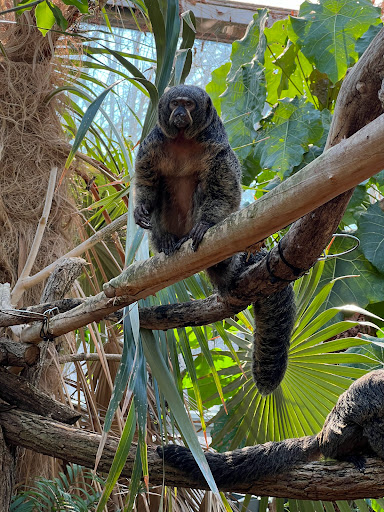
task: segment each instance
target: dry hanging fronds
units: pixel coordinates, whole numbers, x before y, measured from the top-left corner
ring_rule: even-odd
[[[55,80],[60,79],[60,73],[55,72],[53,41],[43,37],[33,24],[34,20],[31,13],[25,13],[16,24],[9,25],[7,30],[0,33],[0,39],[6,54],[0,54],[0,260],[0,282],[9,282],[14,285],[28,255],[43,207],[51,168],[56,165],[60,171],[64,166],[67,154],[64,137],[57,109],[59,105],[55,99],[47,102],[47,96],[53,91]],[[55,194],[44,237],[32,272],[36,272],[65,253],[68,247],[68,223],[74,211],[67,195],[66,187],[62,186]],[[23,305],[39,302],[41,288],[31,290],[24,297]]]

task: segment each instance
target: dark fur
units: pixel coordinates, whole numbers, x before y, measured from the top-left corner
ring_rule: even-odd
[[[218,223],[240,207],[241,189],[241,169],[237,158],[230,146],[224,127],[208,95],[198,87],[181,85],[169,89],[160,99],[158,111],[158,124],[141,143],[136,162],[135,191],[135,221],[143,227],[150,230],[151,244],[156,251],[171,254],[187,240],[192,238],[192,246],[195,251],[208,228]],[[289,345],[295,314],[293,288],[289,287],[268,297],[262,297],[254,306],[256,324],[253,371],[256,384],[260,392],[265,395],[271,393],[280,383],[286,370]],[[232,286],[247,265],[254,263],[265,257],[265,251],[247,258],[244,254],[239,254],[207,269],[210,280],[222,295],[230,293]],[[194,101],[195,107],[190,113],[185,111],[185,119],[191,119],[193,123],[180,130],[174,125],[170,103],[177,98],[189,98]]]
[[[206,457],[218,486],[230,485],[242,482],[253,482],[263,477],[272,476],[289,470],[297,464],[317,460],[322,455],[328,458],[353,461],[360,468],[364,466],[364,455],[375,454],[384,460],[384,370],[376,370],[358,379],[339,398],[336,405],[329,414],[320,433],[316,436],[310,436],[278,442],[272,442],[223,453],[206,453]],[[191,475],[194,481],[205,481],[189,449],[175,445],[168,445],[163,448],[158,447],[158,455],[164,458],[165,462]]]

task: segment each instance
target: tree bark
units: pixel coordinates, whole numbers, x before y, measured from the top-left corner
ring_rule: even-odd
[[[272,477],[261,479],[255,482],[233,486],[225,486],[219,490],[254,494],[260,496],[271,496],[297,499],[334,501],[344,499],[351,500],[368,497],[380,497],[384,495],[384,481],[382,477],[384,470],[384,463],[381,459],[368,458],[363,473],[350,463],[326,462],[315,462],[299,465],[291,471]],[[15,446],[21,446],[90,468],[94,467],[96,454],[101,438],[99,434],[92,433],[53,421],[34,414],[15,410],[0,413],[0,421],[6,441]],[[148,454],[150,485],[161,485],[164,481],[166,485],[190,488],[208,489],[208,486],[191,480],[190,475],[169,466],[164,466],[154,447],[149,447]],[[108,437],[98,469],[102,472],[108,472],[118,445],[118,438]],[[132,472],[136,449],[134,445],[129,454],[121,475],[129,478]]]
[[[60,403],[41,391],[30,383],[24,378],[13,374],[0,366],[0,398],[9,404],[16,405],[23,410],[32,411],[38,414],[69,424],[73,424],[81,418],[81,414],[64,404]]]
[[[36,363],[39,357],[40,351],[39,347],[33,344],[16,342],[2,337],[0,340],[0,366],[30,366]]]
[[[0,511],[8,511],[12,496],[15,474],[16,465],[15,458],[16,447],[10,445],[5,441],[2,428],[0,428]]]

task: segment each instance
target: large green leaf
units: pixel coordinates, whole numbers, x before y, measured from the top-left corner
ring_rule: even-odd
[[[228,75],[228,82],[234,79],[239,69],[246,63],[248,63],[255,59],[262,65],[264,61],[265,43],[264,29],[267,19],[268,9],[259,9],[253,16],[252,20],[248,26],[244,37],[240,40],[234,41],[230,58],[232,63],[231,69]]]
[[[225,90],[227,86],[226,83],[226,78],[231,67],[231,63],[229,62],[211,72],[212,80],[207,84],[206,89],[207,93],[209,94],[216,109],[220,117],[221,115],[221,101],[222,103],[221,95]]]
[[[300,164],[304,154],[308,149],[309,144],[313,144],[322,137],[323,127],[320,112],[315,109],[313,105],[302,98],[296,98],[292,100],[285,99],[280,101],[272,117],[265,123],[265,127],[260,137],[267,138],[257,146],[255,152],[262,168],[267,168],[279,173],[281,175],[285,172]]]
[[[264,69],[262,63],[265,50],[265,39],[263,32],[267,17],[267,11],[263,8],[255,14],[243,39],[239,41],[235,41],[232,46],[231,60],[232,64],[226,79],[226,89],[220,96],[219,111],[225,124],[231,146],[236,150],[239,158],[245,158],[251,149],[249,146],[256,137],[255,126],[261,118],[265,104],[266,92],[264,74]],[[214,89],[213,82],[217,81],[216,97],[223,88],[223,73],[227,68],[223,67],[212,76],[212,81],[208,89]]]
[[[306,78],[312,71],[312,66],[306,58],[299,50],[298,46],[289,41],[288,34],[288,20],[277,20],[270,28],[266,28],[264,32],[267,39],[267,48],[265,54],[265,75],[267,87],[267,100],[271,106],[276,103],[278,99],[285,96],[291,98],[305,93],[310,98],[311,95]]]
[[[339,306],[343,304],[357,304],[364,308],[370,303],[380,302],[384,300],[384,277],[365,257],[359,247],[350,253],[343,255],[331,260],[327,261],[322,278],[322,283],[326,282],[337,277],[346,276],[358,276],[358,277],[340,280],[336,282],[330,294],[324,303],[324,307]],[[337,238],[332,245],[332,252],[337,253],[341,253],[350,247],[350,244],[343,239]]]
[[[35,12],[36,22],[37,26],[42,34],[45,36],[48,31],[52,28],[55,23],[55,18],[54,14],[52,10],[49,6],[47,1],[43,1],[45,2],[39,3],[36,7]]]
[[[378,24],[380,20],[380,9],[373,6],[371,0],[321,0],[319,4],[305,1],[301,6],[298,18],[290,17],[290,38],[300,46],[303,53],[316,67],[320,71],[327,74],[334,84],[344,77],[347,69],[356,61],[358,56],[355,47],[356,42],[367,30],[370,26]]]
[[[249,151],[249,148],[241,149],[244,144],[250,144],[256,135],[255,124],[262,118],[262,113],[265,103],[266,92],[264,80],[264,71],[262,66],[258,61],[254,60],[241,66],[232,80],[227,83],[227,89],[221,96],[221,113],[229,138],[230,143],[240,157],[244,157]]]
[[[380,202],[376,202],[368,208],[366,212],[359,217],[357,235],[359,238],[361,243],[360,247],[366,259],[382,273],[384,273],[384,213],[380,206]]]

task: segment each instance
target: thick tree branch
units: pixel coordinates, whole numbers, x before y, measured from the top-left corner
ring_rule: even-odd
[[[327,201],[348,190],[382,169],[384,161],[384,156],[381,149],[384,139],[384,116],[381,116],[349,138],[331,148],[307,166],[254,203],[240,211],[232,214],[225,220],[212,228],[207,232],[197,252],[192,252],[190,240],[174,255],[170,257],[160,254],[144,262],[139,262],[129,267],[120,275],[104,285],[104,290],[107,296],[129,295],[136,298],[141,298],[200,270],[206,268],[272,234]],[[361,154],[367,155],[365,159],[361,159]]]
[[[80,419],[81,414],[69,407],[55,400],[31,384],[24,378],[13,374],[0,366],[0,398],[9,404],[16,405],[21,409],[35,412],[41,415],[46,416],[71,425]]]
[[[351,463],[317,462],[301,465],[290,471],[274,477],[261,479],[257,482],[224,487],[220,490],[255,494],[261,496],[289,497],[299,499],[332,501],[342,499],[350,500],[367,497],[381,497],[384,493],[384,483],[382,476],[384,469],[384,463],[381,459],[368,458],[364,472],[360,472]],[[14,410],[0,413],[0,422],[7,442],[13,445],[20,446],[65,460],[93,468],[101,436],[47,419],[32,413]],[[149,447],[148,454],[150,485],[161,485],[165,477],[165,485],[192,488],[207,488],[207,486],[191,480],[191,476],[169,466],[163,467],[163,462],[153,448]],[[118,439],[108,437],[98,469],[102,472],[108,472],[118,445]],[[131,477],[136,449],[132,447],[121,476]]]

